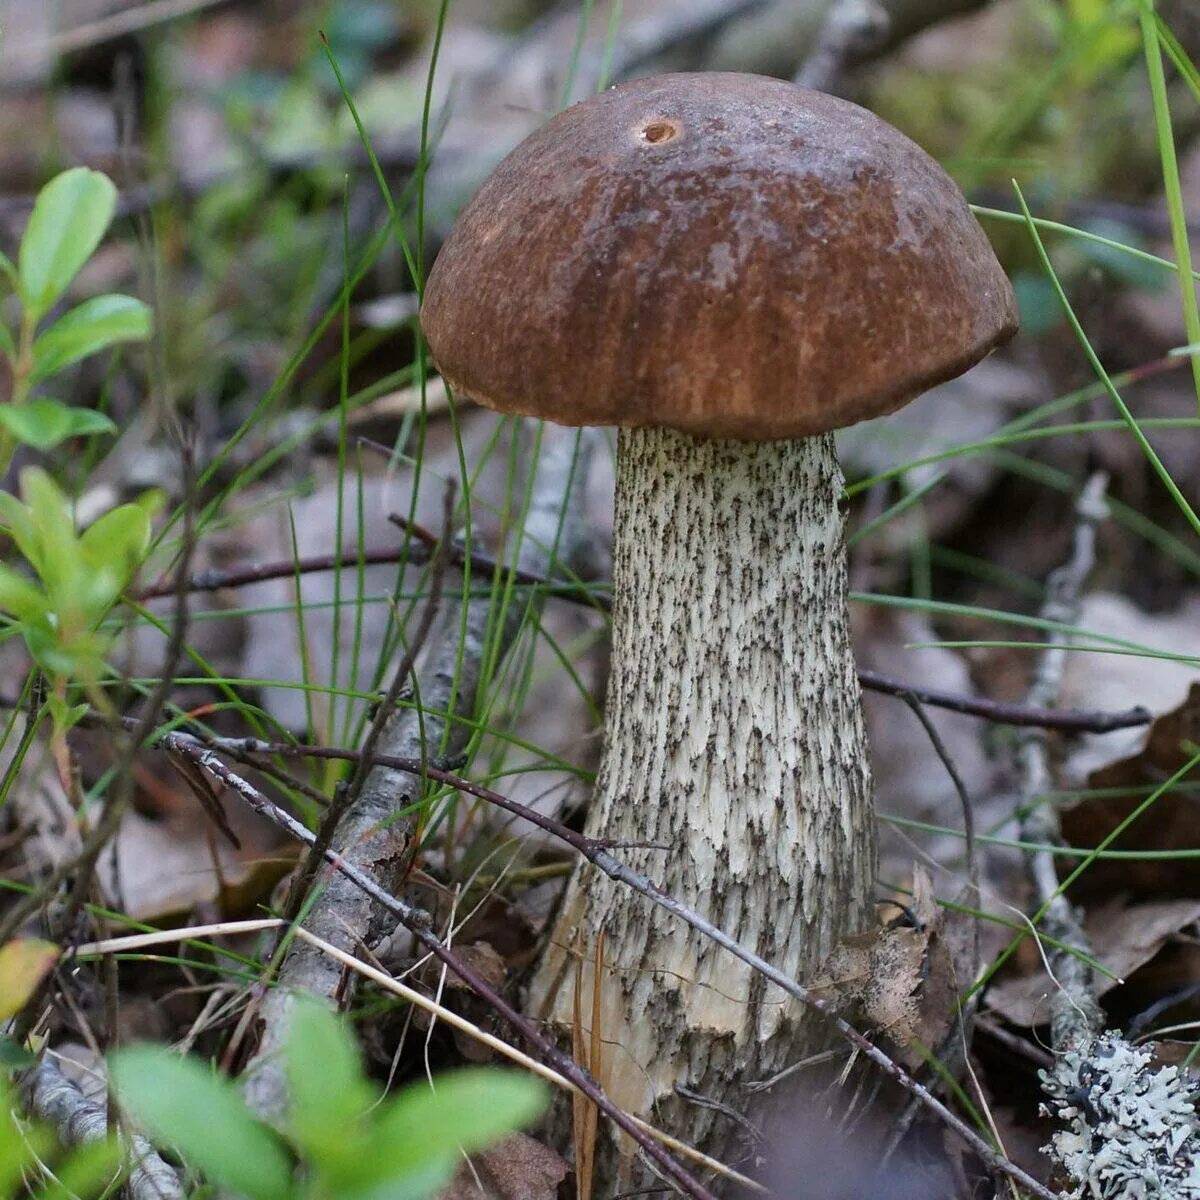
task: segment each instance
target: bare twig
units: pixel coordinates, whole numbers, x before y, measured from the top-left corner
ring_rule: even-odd
[[[998,724],[1073,732],[1105,733],[1121,729],[1149,725],[1153,718],[1148,710],[1140,706],[1121,712],[1108,712],[1054,708],[1031,703],[1010,704],[979,697],[968,697],[895,679],[867,670],[859,670],[859,681],[865,689],[901,697],[910,693],[924,704],[978,717]]]
[[[951,780],[959,799],[963,817],[967,879],[973,907],[979,909],[981,895],[976,847],[973,803],[955,763],[937,729],[918,698],[911,693],[902,696],[920,723]],[[942,1044],[934,1048],[935,1056],[945,1069],[955,1070],[962,1062],[970,1042],[972,1027],[978,1002],[976,994],[955,1013],[952,1026]],[[885,1168],[892,1155],[908,1135],[919,1111],[918,1101],[914,1096],[893,1124],[880,1165],[881,1171]],[[972,924],[972,982],[977,977],[981,963],[981,917],[976,914]]]
[[[974,904],[978,906],[981,896],[976,848],[974,812],[973,803],[958,769],[936,727],[925,710],[919,698],[912,693],[902,696],[922,726],[936,754],[943,765],[952,782],[959,800],[963,818],[967,877]],[[980,961],[979,918],[974,922],[974,941],[973,974],[978,972]]]
[[[795,76],[799,85],[820,91],[835,93],[839,91],[843,76],[849,65],[864,61],[882,49],[890,27],[890,16],[877,0],[834,0],[815,46]]]
[[[411,859],[414,825],[407,812],[419,799],[424,781],[420,773],[396,772],[386,761],[395,756],[420,760],[434,755],[455,756],[466,746],[471,726],[454,718],[475,712],[486,655],[501,661],[523,625],[524,605],[509,602],[498,628],[491,595],[465,597],[447,610],[420,671],[420,705],[389,713],[359,795],[344,815],[335,844],[338,855],[389,895],[401,890]],[[561,537],[560,557],[568,563],[582,539],[578,500],[587,471],[591,440],[578,441],[575,433],[547,427],[526,522],[519,567],[542,574],[552,570],[551,549]],[[259,1049],[246,1071],[246,1097],[258,1113],[269,1116],[282,1112],[286,1099],[280,1054],[296,993],[304,992],[333,999],[342,981],[342,969],[310,946],[293,943],[279,970],[279,985],[262,999],[262,1034]],[[319,936],[351,953],[367,939],[381,915],[378,906],[343,874],[333,873],[304,923]]]
[[[424,994],[381,970],[320,939],[301,926],[294,929],[296,936],[352,970],[561,1089],[578,1093],[576,1085],[562,1075]],[[73,953],[77,957],[123,953],[186,940],[285,928],[287,924],[278,917],[213,924],[115,937],[77,947]],[[755,1191],[763,1191],[762,1185],[638,1118],[630,1116],[632,1120],[666,1147],[732,1181]]]
[[[1014,727],[1038,727],[1069,732],[1103,733],[1151,724],[1152,713],[1140,706],[1119,712],[1061,709],[1008,703],[944,691],[863,669],[858,672],[861,687],[900,698],[911,693],[922,703]],[[340,566],[396,564],[406,557],[403,547],[371,550],[357,559],[326,555],[256,564],[227,570],[208,570],[192,576],[188,584],[190,591],[205,592],[248,586],[265,581],[336,569]],[[516,584],[537,588],[542,596],[557,598],[607,612],[611,606],[610,584],[601,581],[579,584],[549,579],[543,573],[508,567]],[[404,517],[392,516],[393,522],[417,539],[408,548],[407,561],[416,566],[428,562],[437,537]],[[474,571],[491,572],[497,568],[496,559],[475,549],[469,556],[464,547],[452,546],[449,552],[452,561],[461,566],[469,557]],[[138,593],[136,598],[144,601],[168,593],[173,585],[158,583]]]
[[[290,578],[299,575],[365,566],[397,564],[403,560],[417,566],[427,562],[432,555],[431,548],[413,547],[415,553],[406,557],[401,546],[365,551],[362,555],[330,554],[280,560],[257,564],[250,564],[227,570],[211,569],[195,573],[188,580],[188,591],[193,592],[209,592],[249,586],[262,582]],[[170,579],[159,581],[136,592],[133,598],[142,602],[171,594],[175,585]]]
[[[652,880],[615,859],[604,844],[593,840],[532,809],[483,786],[421,762],[420,758],[394,759],[378,756],[377,761],[394,769],[421,775],[483,800],[528,821],[578,850],[587,860],[615,880],[635,890],[725,948],[797,1000],[824,1014],[847,1040],[891,1078],[919,1098],[923,1104],[973,1148],[992,1170],[1008,1175],[1043,1200],[1055,1200],[1055,1195],[1017,1166],[1001,1156],[923,1086],[837,1013],[835,1007],[736,941],[692,909],[663,892]],[[221,763],[214,749],[243,754],[276,753],[352,759],[354,751],[259,742],[252,739],[211,739],[207,745],[191,734],[171,733],[163,739],[176,746],[185,747],[265,817],[291,834],[311,843],[312,834]],[[334,866],[374,895],[378,885],[352,871],[332,850],[326,856]]]
[[[834,0],[827,12],[825,23],[814,47],[796,75],[796,82],[804,86],[836,93],[842,90],[846,75],[854,69],[885,54],[922,31],[944,20],[976,11],[986,6],[991,0]]]
[[[672,1158],[640,1125],[612,1103],[587,1072],[560,1050],[555,1042],[513,1007],[486,979],[444,944],[433,930],[430,914],[386,892],[369,874],[332,849],[325,851],[326,861],[347,881],[401,922],[421,945],[448,968],[538,1050],[543,1060],[575,1085],[642,1148],[651,1162],[686,1193],[698,1200],[714,1200],[711,1193]],[[169,735],[173,745],[195,755],[196,761],[226,787],[235,792],[256,812],[298,840],[312,847],[316,835],[225,765],[217,755],[189,735]]]
[[[20,1090],[31,1115],[50,1124],[66,1146],[78,1146],[103,1141],[109,1136],[107,1106],[87,1099],[75,1084],[65,1076],[49,1057],[44,1057],[23,1076]],[[185,1193],[175,1172],[144,1137],[134,1134],[127,1141],[130,1164],[126,1187],[130,1200],[183,1200]]]
[[[373,766],[376,749],[393,714],[402,690],[409,681],[417,660],[429,636],[440,605],[448,545],[450,541],[455,489],[451,481],[445,489],[443,531],[434,548],[430,564],[430,589],[425,599],[415,633],[406,645],[403,657],[381,702],[377,705],[362,745],[362,750],[349,781],[339,787],[318,828],[316,840],[310,852],[295,874],[284,905],[283,917],[290,924],[299,914],[317,873],[324,866],[324,851],[332,842],[342,818],[356,804]]]
[[[1047,847],[1025,853],[1044,929],[1055,940],[1042,951],[1054,985],[1050,1007],[1053,1066],[1040,1072],[1045,1100],[1041,1109],[1059,1124],[1047,1148],[1075,1184],[1074,1195],[1118,1196],[1151,1195],[1181,1200],[1194,1195],[1200,1172],[1200,1143],[1192,1089],[1176,1067],[1156,1067],[1150,1050],[1135,1045],[1118,1032],[1104,1032],[1104,1014],[1096,998],[1087,939],[1078,914],[1059,885],[1052,848],[1063,844],[1056,809],[1039,800],[1053,785],[1045,732],[1028,730],[1017,745],[1017,764],[1027,808],[1020,827],[1021,840]],[[1078,496],[1072,554],[1050,577],[1042,616],[1050,622],[1069,627],[1077,622],[1082,590],[1095,562],[1096,526],[1106,515],[1106,475],[1098,471]],[[1059,693],[1070,637],[1055,633],[1039,661],[1029,696],[1032,703],[1052,704]]]
[[[132,6],[98,20],[84,23],[40,41],[21,42],[9,48],[9,53],[18,58],[31,56],[37,58],[71,53],[123,37],[227,3],[230,0],[150,0],[149,3]]]
[[[1057,984],[1052,1005],[1052,1044],[1061,1051],[1088,1040],[1100,1029],[1103,1018],[1095,998],[1087,942],[1074,907],[1060,890],[1054,854],[1051,849],[1027,851],[1026,860],[1038,905],[1045,908],[1041,927],[1058,942],[1047,949],[1049,963]],[[1078,618],[1082,589],[1094,565],[1096,526],[1107,514],[1104,498],[1108,477],[1099,471],[1088,480],[1076,503],[1077,520],[1070,559],[1050,575],[1041,617],[1058,625],[1073,625]],[[1032,728],[1021,735],[1016,750],[1021,793],[1027,802],[1020,827],[1020,840],[1052,848],[1063,845],[1056,808],[1037,799],[1052,790],[1046,731]],[[1041,654],[1028,697],[1030,705],[1052,707],[1059,693],[1070,641],[1065,633],[1050,633],[1048,647]],[[1082,955],[1058,947],[1078,948]]]

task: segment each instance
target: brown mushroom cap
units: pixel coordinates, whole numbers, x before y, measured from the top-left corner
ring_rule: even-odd
[[[425,294],[421,321],[437,365],[454,389],[490,407],[576,425],[669,426],[696,435],[761,440],[809,436],[894,410],[930,386],[958,375],[1016,332],[1017,316],[1012,289],[958,187],[924,151],[892,127],[854,104],[768,77],[731,73],[694,73],[638,79],[584,101],[557,115],[507,156],[464,210],[435,262]]]

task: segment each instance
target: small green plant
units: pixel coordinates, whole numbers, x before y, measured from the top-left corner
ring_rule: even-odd
[[[114,430],[112,422],[101,413],[68,405],[41,392],[48,380],[75,363],[119,343],[143,340],[150,334],[151,320],[148,306],[130,296],[111,294],[90,298],[44,326],[44,322],[105,235],[115,212],[116,190],[106,175],[82,167],[59,174],[39,192],[21,242],[16,266],[0,253],[0,269],[16,298],[18,311],[15,328],[0,320],[0,351],[12,371],[9,401],[0,405],[0,472],[6,469],[17,442],[44,451],[70,437]]]
[[[68,405],[42,392],[46,385],[69,366],[117,344],[146,339],[152,326],[148,307],[130,296],[111,294],[92,297],[48,323],[47,319],[106,234],[115,212],[116,188],[102,173],[78,167],[59,174],[39,192],[21,241],[16,264],[0,253],[0,279],[8,281],[15,300],[15,328],[0,318],[0,354],[10,366],[10,394],[0,406],[0,477],[7,471],[17,443],[45,451],[70,437],[114,431],[113,423],[100,412]],[[0,530],[12,540],[31,573],[0,565],[0,611],[10,619],[0,638],[19,633],[49,683],[48,705],[58,742],[82,710],[70,704],[71,687],[81,685],[92,702],[105,709],[99,685],[113,636],[101,627],[144,557],[150,541],[149,501],[117,508],[77,535],[71,504],[44,470],[30,467],[21,473],[21,499],[0,491]]]
[[[124,1110],[157,1139],[176,1148],[187,1163],[225,1191],[252,1200],[419,1200],[434,1195],[450,1178],[463,1153],[478,1150],[535,1119],[545,1106],[545,1086],[527,1076],[493,1069],[460,1070],[401,1090],[396,1096],[382,1101],[362,1071],[355,1043],[344,1025],[325,1008],[311,1001],[297,1006],[285,1052],[291,1103],[284,1137],[252,1116],[235,1087],[196,1062],[155,1046],[134,1047],[112,1054],[109,1067]]]
[[[0,490],[0,529],[11,538],[31,569],[33,578],[0,563],[0,610],[12,620],[4,634],[20,633],[31,655],[51,684],[47,703],[59,734],[77,720],[81,710],[70,706],[68,698],[71,685],[82,685],[92,703],[104,710],[108,708],[99,686],[113,634],[101,626],[142,561],[151,541],[150,512],[158,498],[151,492],[140,502],[119,506],[94,522],[81,534],[77,533],[70,503],[46,472],[34,466],[21,471],[21,500]]]

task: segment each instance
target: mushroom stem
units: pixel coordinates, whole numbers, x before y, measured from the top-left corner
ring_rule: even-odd
[[[613,643],[603,760],[587,823],[588,835],[647,847],[623,851],[623,858],[794,978],[809,978],[837,938],[867,926],[874,866],[871,777],[848,621],[840,471],[830,433],[794,441],[752,442],[699,439],[661,427],[619,431],[615,522]],[[683,1103],[674,1092],[678,1084],[740,1110],[746,1101],[742,1085],[770,1074],[826,1041],[826,1030],[746,967],[673,918],[584,864],[574,874],[531,993],[532,1011],[568,1027],[574,1011],[591,1013],[591,959],[599,932],[604,932],[602,1075],[615,1101],[634,1112],[673,1120],[674,1131],[716,1153],[729,1142],[713,1124],[732,1125],[713,1108]],[[582,1003],[574,1009],[575,949],[585,960]]]

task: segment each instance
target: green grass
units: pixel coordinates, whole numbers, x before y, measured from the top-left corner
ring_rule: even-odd
[[[397,275],[419,296],[425,288],[430,227],[425,182],[438,152],[434,81],[449,4],[442,0],[435,13],[429,69],[419,112],[420,148],[412,178],[398,188],[380,163],[333,44],[321,47],[319,61],[355,126],[387,216],[366,235],[352,231],[340,181],[315,188],[327,200],[317,249],[287,307],[279,369],[262,392],[239,394],[229,403],[230,432],[200,469],[205,501],[195,518],[199,538],[231,537],[263,513],[290,521],[292,502],[312,486],[306,462],[318,438],[334,435],[336,550],[346,546],[345,572],[334,573],[332,599],[304,600],[298,582],[291,603],[215,603],[197,610],[179,686],[200,689],[213,701],[205,719],[261,736],[287,737],[269,715],[266,693],[285,690],[303,695],[308,738],[356,746],[428,595],[430,573],[395,567],[388,589],[368,589],[365,481],[372,471],[387,472],[396,486],[395,509],[411,517],[435,500],[445,482],[432,457],[426,389],[430,363],[416,322],[390,336],[412,339],[412,359],[363,384],[360,374],[384,339],[353,334],[351,316],[359,291],[378,274]],[[1140,418],[1137,387],[1148,368],[1109,375],[1072,301],[1073,277],[1055,264],[1062,248],[1078,241],[1116,252],[1179,280],[1181,312],[1189,341],[1200,344],[1200,323],[1173,136],[1164,54],[1189,92],[1200,101],[1200,74],[1150,4],[1140,2],[1119,15],[1140,31],[1173,241],[1173,261],[1105,235],[1038,216],[1026,200],[1037,180],[1023,178],[1017,189],[1019,213],[975,206],[981,221],[1026,234],[1021,252],[1042,271],[1095,382],[1036,406],[990,436],[910,458],[899,452],[887,469],[847,485],[852,502],[880,484],[894,488],[884,511],[856,530],[851,546],[877,552],[880,533],[906,514],[918,522],[960,460],[984,457],[1002,480],[1013,475],[1056,495],[1073,494],[1082,480],[1037,459],[1038,449],[1118,431],[1131,438],[1174,510],[1182,535],[1124,501],[1111,501],[1112,520],[1192,575],[1200,578],[1200,519],[1151,442],[1162,437],[1194,438],[1200,418]],[[604,629],[600,619],[568,642],[555,636],[529,588],[517,584],[507,571],[466,570],[451,583],[443,608],[483,602],[489,606],[489,627],[476,712],[466,716],[423,704],[419,692],[399,707],[467,730],[468,760],[462,773],[502,788],[539,775],[565,776],[587,787],[592,774],[568,755],[550,752],[521,723],[534,690],[548,684],[581,701],[594,724],[602,719],[584,667]],[[1031,656],[1047,643],[994,636],[942,639],[947,627],[1067,635],[1075,653],[1105,653],[1200,666],[1200,661],[1175,651],[1036,617],[1044,581],[918,537],[905,575],[914,595],[854,594],[855,603],[920,612],[934,624],[933,646],[1020,649]],[[452,450],[447,468],[456,485],[454,527],[469,544],[479,529],[494,525],[504,531],[508,561],[519,553],[542,431],[533,425],[523,446],[500,420],[473,455],[464,440],[463,414],[452,401],[448,420]],[[982,171],[993,160],[1011,161],[1103,37],[1098,28],[1053,46],[1043,73],[1020,94],[996,100],[989,120],[964,140],[964,154]],[[199,649],[214,623],[264,617],[298,648],[293,678],[251,678],[230,673]],[[1065,889],[1099,860],[1177,861],[1200,857],[1200,846],[1133,852],[1111,848],[1123,829],[1181,783],[1193,764],[1141,799],[1131,816],[1097,846],[1084,849],[1049,848],[985,831],[980,844],[1052,851],[1072,866]],[[230,354],[240,343],[235,329],[220,328],[222,285],[237,266],[237,253],[197,235],[188,250],[204,267],[212,287],[196,301],[196,334],[210,359]],[[385,457],[355,442],[351,419],[358,410],[397,386],[418,386],[421,410],[405,419]],[[937,594],[948,574],[999,585],[1012,609],[963,603]],[[428,787],[413,809],[432,838],[460,817],[442,788]],[[0,786],[2,804],[32,743],[15,710],[0,729],[0,744],[16,755]],[[313,617],[320,612],[349,630],[349,652],[335,638],[325,662],[310,651]],[[559,99],[574,95],[592,8],[584,3]],[[178,555],[182,514],[175,512],[159,528],[156,565],[164,568]],[[265,193],[238,218],[239,244],[265,238]],[[197,968],[244,984],[260,966],[250,954],[229,963],[199,962]],[[372,659],[364,632],[365,613],[386,605],[388,628]],[[607,83],[622,17],[618,6],[611,9],[598,78]],[[188,234],[189,209],[169,199],[156,214],[156,225]],[[930,837],[961,833],[937,824],[886,814],[882,820]],[[135,627],[169,628],[163,615],[131,602],[124,616]],[[115,663],[110,690],[135,693],[154,687],[152,676],[123,677]],[[331,790],[345,766],[314,764],[305,780]],[[522,630],[512,651],[501,656],[499,634],[514,613]],[[170,91],[150,114],[160,140],[170,127]],[[493,503],[480,496],[485,470],[502,476],[506,485]],[[1070,419],[1096,399],[1108,400],[1115,417]],[[318,295],[320,268],[338,267],[332,295]],[[494,846],[468,846],[461,867],[486,860]],[[163,715],[162,729],[187,724],[187,715],[173,708]],[[200,956],[135,956],[185,967]],[[174,281],[157,288],[165,303],[179,302]],[[1176,364],[1192,372],[1200,395],[1200,358]],[[1084,789],[1069,794],[1076,801],[1107,793]],[[262,451],[240,461],[239,450],[262,444]],[[1029,173],[1042,170],[1043,156],[1031,155]],[[185,395],[192,381],[185,377],[173,391]],[[304,405],[304,420],[284,422]],[[310,766],[287,760],[297,774]],[[311,821],[318,814],[296,799]]]

